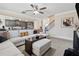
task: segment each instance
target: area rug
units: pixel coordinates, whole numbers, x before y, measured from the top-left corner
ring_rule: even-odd
[[[54,52],[55,54],[56,49],[52,48],[51,48],[43,55],[41,56],[53,56]],[[22,52],[25,56],[30,56],[27,52],[26,53],[24,49]],[[37,56],[33,54],[32,54],[32,56]]]

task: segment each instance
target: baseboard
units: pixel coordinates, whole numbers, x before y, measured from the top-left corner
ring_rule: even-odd
[[[52,38],[60,39],[70,41],[74,41],[72,40],[74,39],[65,37],[57,36],[49,36]]]

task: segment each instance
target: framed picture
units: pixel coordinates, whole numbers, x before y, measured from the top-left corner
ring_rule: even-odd
[[[74,18],[75,17],[66,17],[62,18],[62,27],[73,27],[74,21],[73,22]]]

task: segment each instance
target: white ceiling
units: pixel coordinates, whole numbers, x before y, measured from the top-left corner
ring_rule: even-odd
[[[40,8],[44,6],[48,8],[47,9],[42,11],[44,11],[44,14],[35,15],[35,17],[32,12],[27,12],[26,15],[33,17],[41,18],[45,18],[45,17],[59,13],[67,11],[75,10],[75,3],[37,3],[39,7]],[[25,10],[31,10],[32,8],[30,5],[30,3],[0,3],[0,9],[8,10],[13,11],[19,13],[20,13]]]

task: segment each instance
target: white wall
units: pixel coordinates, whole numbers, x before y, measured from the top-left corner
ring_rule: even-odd
[[[2,28],[2,26],[5,26],[5,22],[4,18],[6,18],[4,16],[0,15],[0,19],[2,23],[0,24],[0,28]]]
[[[73,35],[74,27],[67,27],[63,28],[61,25],[62,19],[64,17],[74,17],[74,23],[75,21],[75,24],[78,19],[77,15],[75,11],[67,11],[69,12],[65,12],[60,14],[56,14],[55,17],[55,25],[52,29],[48,31],[48,34],[53,37],[59,38],[63,38],[69,40],[73,40]]]

